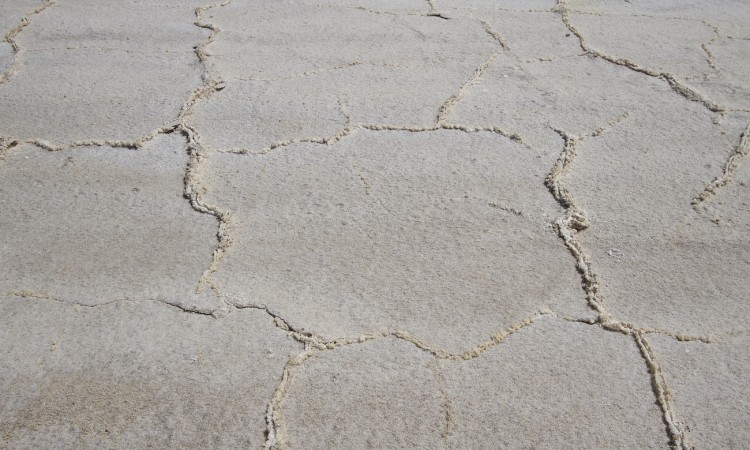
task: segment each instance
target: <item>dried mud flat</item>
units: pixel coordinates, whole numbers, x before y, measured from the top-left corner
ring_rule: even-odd
[[[750,27],[750,4],[744,1],[422,0],[173,1],[9,0],[0,5],[0,305],[0,448],[110,448],[741,448],[750,440],[750,162]]]

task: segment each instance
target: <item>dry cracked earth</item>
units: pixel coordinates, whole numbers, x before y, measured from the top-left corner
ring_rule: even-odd
[[[224,1],[4,0],[0,6],[0,286],[0,448],[121,448],[163,447],[278,448],[743,448],[750,438],[750,147],[750,4],[740,0],[542,0]]]

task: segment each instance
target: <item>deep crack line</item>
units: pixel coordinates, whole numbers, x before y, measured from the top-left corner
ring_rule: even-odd
[[[359,338],[345,341],[330,342],[326,344],[317,343],[305,340],[305,348],[303,352],[290,358],[283,371],[281,379],[274,392],[267,406],[266,415],[266,449],[281,449],[283,442],[283,430],[281,426],[281,419],[280,408],[298,371],[302,370],[305,362],[312,357],[322,352],[343,346],[357,344],[376,339],[392,337],[406,341],[416,346],[420,350],[430,353],[435,359],[435,365],[440,359],[459,360],[469,360],[478,357],[485,351],[500,344],[509,336],[533,324],[538,317],[545,316],[557,317],[552,311],[543,311],[518,323],[495,335],[492,340],[478,346],[473,350],[460,355],[451,354],[445,351],[429,348],[423,342],[419,341],[404,333],[398,332],[364,335]],[[453,408],[445,387],[445,383],[441,373],[436,373],[439,389],[443,398],[445,410],[446,426],[443,432],[443,436],[446,448],[450,448],[449,439],[452,433],[452,422]]]
[[[581,48],[587,53],[616,65],[622,66],[639,73],[666,81],[673,91],[687,99],[701,104],[710,111],[718,113],[725,113],[729,109],[715,103],[695,90],[683,84],[676,79],[674,75],[666,72],[662,72],[641,66],[629,60],[620,58],[616,58],[589,46],[584,36],[572,23],[570,19],[570,12],[565,4],[565,0],[559,0],[555,10],[560,13],[563,22],[570,32],[577,37]]]
[[[663,370],[655,352],[646,338],[641,332],[637,331],[633,333],[634,340],[647,364],[650,373],[652,378],[652,385],[666,425],[672,448],[682,450],[691,450],[692,448],[687,442],[686,430],[683,424],[676,419],[674,405],[672,399],[672,394],[670,390]]]
[[[436,123],[439,127],[445,124],[448,116],[452,111],[452,110],[464,97],[469,90],[480,81],[484,74],[490,66],[497,58],[501,52],[495,50],[483,64],[476,69],[472,77],[460,87],[460,89],[454,95],[450,96],[440,108],[436,118]]]
[[[564,144],[561,153],[545,180],[546,185],[555,199],[566,211],[566,216],[558,218],[555,224],[558,234],[576,260],[576,267],[581,275],[583,288],[589,304],[599,315],[601,321],[607,321],[609,317],[602,304],[599,292],[599,285],[594,267],[589,257],[576,237],[576,233],[589,227],[589,221],[581,210],[577,206],[574,197],[568,188],[562,183],[562,179],[568,170],[577,153],[577,146],[580,139],[560,129],[553,129],[562,137]]]
[[[201,148],[194,138],[195,130],[189,127],[184,127],[183,132],[188,140],[188,146],[189,160],[184,178],[184,195],[189,201],[191,206],[195,211],[213,216],[218,221],[217,246],[214,250],[211,262],[209,266],[199,279],[196,293],[202,292],[208,285],[218,296],[220,292],[218,286],[211,280],[211,276],[218,270],[218,265],[233,241],[229,231],[231,224],[231,217],[230,212],[208,203],[203,200],[197,179],[201,168],[207,159]]]
[[[318,351],[307,344],[303,352],[295,356],[291,357],[284,368],[281,380],[277,386],[268,404],[265,417],[267,426],[265,448],[268,449],[279,449],[281,436],[280,419],[279,408],[286,396],[292,381],[297,371],[307,360],[318,352]]]
[[[309,137],[293,138],[277,141],[268,146],[258,150],[253,150],[246,148],[214,149],[216,153],[228,153],[246,155],[264,155],[274,150],[299,143],[309,143],[323,145],[331,145],[342,140],[358,130],[379,131],[402,131],[414,133],[431,132],[442,130],[462,131],[468,133],[476,133],[485,132],[497,134],[522,145],[527,148],[532,148],[529,144],[523,140],[521,136],[516,133],[505,130],[499,127],[489,126],[470,126],[452,123],[444,123],[439,125],[423,126],[360,123],[352,124],[348,115],[344,114],[346,121],[345,127],[334,135],[325,137]]]
[[[494,40],[498,42],[500,49],[493,52],[475,71],[471,78],[464,83],[455,94],[451,96],[441,105],[436,118],[436,124],[438,127],[445,125],[447,118],[450,114],[455,106],[462,100],[472,87],[478,83],[491,65],[503,51],[509,51],[509,47],[500,34],[493,30],[489,24],[485,21],[478,19],[487,34],[491,36]],[[430,0],[430,7],[435,8]]]
[[[583,231],[591,225],[584,212],[577,206],[575,198],[572,193],[562,181],[569,169],[577,154],[578,144],[587,137],[598,137],[629,117],[630,113],[626,112],[590,133],[579,137],[572,135],[561,129],[553,128],[563,140],[563,150],[549,173],[545,179],[545,183],[555,199],[566,211],[566,215],[555,222],[558,234],[576,260],[576,266],[582,277],[582,284],[589,304],[599,315],[599,321],[607,328],[629,333],[629,327],[625,324],[612,320],[610,314],[605,310],[599,289],[599,284],[593,263],[576,236],[578,232]]]
[[[680,340],[699,340],[710,343],[710,338],[688,337],[667,333],[662,330],[645,330],[637,328],[632,324],[613,319],[604,306],[593,264],[577,237],[577,233],[589,227],[589,222],[583,213],[576,205],[573,195],[562,183],[562,178],[568,170],[576,155],[578,143],[586,137],[596,137],[610,129],[629,116],[626,113],[593,132],[579,138],[559,129],[555,129],[565,142],[561,154],[547,178],[546,183],[552,194],[559,203],[567,209],[567,216],[559,219],[556,223],[559,235],[575,258],[577,269],[581,273],[583,287],[590,305],[599,314],[598,323],[603,329],[628,335],[632,335],[648,367],[652,382],[652,388],[661,410],[671,445],[674,449],[685,450],[691,449],[687,443],[683,425],[676,418],[672,397],[662,368],[657,356],[645,337],[646,333],[662,333]]]
[[[195,211],[213,216],[218,221],[217,246],[213,253],[210,265],[200,278],[196,290],[197,294],[202,292],[206,286],[210,287],[218,297],[220,293],[218,286],[211,281],[211,276],[217,271],[219,262],[233,242],[229,232],[231,221],[231,216],[229,212],[204,201],[201,195],[203,191],[199,186],[198,174],[207,156],[199,141],[200,136],[197,130],[187,122],[196,104],[199,100],[208,98],[213,94],[226,86],[219,77],[212,75],[207,63],[208,54],[206,49],[215,39],[220,30],[217,26],[203,21],[203,14],[211,8],[227,6],[233,0],[226,1],[196,8],[194,25],[212,31],[208,38],[195,47],[195,54],[203,68],[202,80],[203,85],[191,93],[180,111],[178,129],[186,137],[189,159],[184,178],[183,196],[189,200],[191,206]]]
[[[26,139],[23,143],[32,145],[51,152],[64,151],[74,148],[85,147],[105,147],[120,148],[136,150],[142,147],[147,143],[160,135],[172,133],[180,126],[173,124],[168,126],[162,127],[152,131],[146,135],[132,141],[120,140],[84,140],[76,141],[70,144],[64,145],[55,145],[45,140],[37,139]]]
[[[729,157],[725,165],[723,174],[718,177],[708,184],[702,192],[691,201],[691,204],[697,212],[701,204],[715,195],[719,189],[729,183],[733,178],[735,173],[739,168],[742,162],[747,156],[750,151],[750,122],[741,136],[738,144]]]
[[[10,297],[14,297],[28,299],[44,300],[74,307],[91,308],[97,308],[123,302],[135,303],[144,302],[150,302],[164,305],[178,309],[186,313],[196,314],[206,316],[212,316],[217,318],[223,315],[227,311],[218,309],[214,310],[191,308],[160,298],[151,298],[139,300],[134,300],[126,297],[107,300],[99,303],[91,304],[76,302],[56,297],[48,293],[32,291],[28,289],[5,292],[3,295]]]
[[[40,13],[52,5],[55,4],[56,0],[46,0],[43,5],[26,14],[20,21],[18,25],[5,35],[3,41],[11,45],[14,53],[14,60],[10,68],[1,74],[0,75],[0,84],[9,81],[16,73],[20,65],[20,61],[25,51],[16,41],[16,37],[29,25],[31,16],[36,15]]]

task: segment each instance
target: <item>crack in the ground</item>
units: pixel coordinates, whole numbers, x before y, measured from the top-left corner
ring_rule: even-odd
[[[20,65],[22,57],[25,51],[16,41],[16,37],[27,27],[30,22],[30,17],[39,14],[49,7],[55,4],[56,0],[46,0],[43,4],[21,18],[19,24],[6,34],[3,41],[11,45],[14,53],[14,60],[9,69],[2,73],[0,73],[0,83],[4,83],[11,80],[17,71]]]
[[[695,90],[678,81],[675,75],[667,72],[663,72],[642,66],[630,60],[622,58],[617,58],[595,49],[588,44],[582,32],[575,27],[572,22],[570,16],[571,11],[567,7],[564,0],[558,0],[558,4],[555,10],[561,14],[562,21],[570,32],[578,38],[581,49],[585,52],[593,56],[600,58],[613,64],[618,65],[648,76],[664,80],[678,94],[687,99],[701,104],[710,111],[716,113],[723,114],[730,110],[728,107],[722,106]]]
[[[212,317],[219,320],[232,310],[255,309],[267,314],[275,326],[289,337],[305,346],[305,350],[300,354],[291,358],[285,367],[281,378],[267,407],[266,418],[267,425],[266,438],[266,448],[277,448],[277,442],[280,422],[279,409],[291,384],[296,371],[301,370],[306,360],[312,356],[344,346],[355,345],[379,339],[394,338],[409,343],[418,350],[429,354],[437,361],[443,360],[454,361],[469,361],[480,357],[487,351],[505,342],[508,337],[532,325],[540,318],[545,317],[599,327],[603,330],[635,335],[639,349],[646,334],[663,332],[656,330],[642,330],[617,328],[609,326],[601,321],[574,318],[560,314],[548,309],[542,310],[498,332],[488,340],[465,352],[455,353],[431,345],[401,330],[364,334],[354,338],[337,338],[328,340],[314,334],[295,328],[288,320],[264,305],[236,305],[225,299],[228,307],[215,310],[196,310],[161,299],[134,300],[130,299],[116,299],[92,305],[79,303],[56,298],[50,295],[27,290],[8,292],[4,295],[21,298],[51,301],[75,307],[96,308],[124,302],[137,304],[141,301],[147,301],[178,309],[186,313]],[[668,392],[668,387],[652,351],[647,360],[660,406],[665,412],[665,419],[674,422],[671,401],[663,392]],[[446,408],[448,424],[443,436],[448,436],[452,433],[451,422],[451,410],[448,402]]]
[[[500,344],[509,336],[533,324],[536,319],[543,316],[549,316],[556,317],[562,320],[570,320],[547,310],[538,313],[496,334],[493,339],[478,346],[473,350],[460,354],[453,354],[445,350],[433,348],[403,332],[400,331],[363,335],[355,339],[329,341],[325,344],[305,337],[301,342],[305,342],[305,350],[298,355],[291,357],[284,369],[281,380],[277,386],[267,408],[266,419],[267,424],[266,439],[266,449],[277,449],[281,448],[279,440],[281,419],[279,409],[285,399],[292,382],[297,372],[303,369],[304,362],[322,352],[332,350],[342,346],[359,344],[377,339],[390,338],[400,339],[413,345],[418,349],[431,354],[435,362],[442,360],[470,360],[478,357],[485,351]],[[449,398],[444,388],[439,384],[444,401],[446,420],[446,427],[442,434],[448,448],[448,438],[452,432],[452,409]]]
[[[486,33],[492,37],[500,45],[501,49],[506,51],[510,51],[510,48],[504,38],[496,31],[491,27],[489,23],[481,19],[477,19],[483,27]]]
[[[272,397],[267,406],[266,416],[266,423],[267,425],[265,447],[267,449],[278,449],[279,427],[279,421],[280,419],[278,409],[280,404],[284,399],[295,374],[294,368],[302,366],[304,362],[317,352],[306,345],[305,350],[298,355],[291,357],[284,368],[281,380],[274,391]]]
[[[441,435],[445,445],[446,450],[452,450],[453,447],[450,440],[453,434],[454,421],[453,417],[454,413],[454,408],[447,388],[446,381],[441,369],[439,360],[433,360],[429,366],[432,371],[438,386],[443,402],[445,427]]]
[[[636,331],[633,334],[634,339],[641,353],[647,364],[650,373],[652,377],[652,386],[663,414],[663,419],[666,424],[671,446],[676,449],[685,450],[690,450],[693,448],[688,444],[686,428],[675,416],[675,410],[672,399],[672,395],[662,367],[655,352],[646,338],[641,332]]]
[[[484,352],[499,345],[512,335],[531,326],[540,318],[544,317],[598,327],[604,331],[623,333],[634,337],[636,345],[646,361],[650,375],[655,396],[663,413],[665,422],[668,426],[669,437],[674,442],[684,443],[686,439],[680,423],[674,419],[674,409],[671,398],[671,394],[662,370],[653,352],[646,343],[644,347],[646,331],[634,329],[625,330],[608,327],[600,321],[571,318],[549,310],[543,310],[499,332],[489,340],[464,353],[451,353],[446,350],[432,347],[406,333],[398,331],[362,335],[358,338],[321,341],[317,337],[307,334],[301,336],[291,330],[287,330],[288,323],[275,320],[276,325],[283,330],[288,331],[291,337],[305,344],[305,350],[298,355],[291,357],[284,370],[281,378],[268,405],[266,417],[267,426],[266,437],[266,449],[281,449],[279,440],[281,417],[280,408],[297,373],[304,369],[304,365],[307,360],[323,352],[335,350],[340,347],[360,344],[378,339],[395,338],[411,344],[419,350],[431,355],[435,364],[442,360],[453,361],[468,361],[481,357]],[[444,388],[440,388],[444,403],[446,422],[442,435],[448,448],[448,438],[452,435],[453,421],[453,411],[450,400]],[[266,307],[251,307],[264,310],[276,318]]]
[[[707,200],[715,195],[719,189],[729,183],[740,166],[742,162],[750,152],[750,122],[741,135],[738,144],[728,158],[722,174],[707,185],[703,191],[692,200],[691,204],[696,211],[700,211],[700,206]]]
[[[607,328],[628,333],[631,329],[619,321],[614,321],[604,307],[601,297],[597,275],[590,257],[585,251],[581,243],[576,237],[577,233],[589,227],[590,223],[584,212],[577,204],[574,196],[562,181],[569,169],[577,153],[578,144],[587,137],[595,137],[600,135],[615,126],[628,117],[630,113],[626,113],[611,121],[606,125],[598,128],[593,132],[579,137],[572,135],[561,129],[552,127],[563,139],[563,149],[550,172],[545,179],[545,183],[555,199],[566,211],[566,215],[556,220],[556,227],[560,237],[576,260],[576,266],[582,278],[582,285],[590,307],[599,314],[599,322]]]
[[[325,137],[309,137],[293,138],[277,141],[262,149],[254,150],[247,148],[213,149],[216,153],[230,153],[246,155],[263,155],[277,149],[300,143],[310,143],[324,145],[331,145],[340,141],[358,130],[381,131],[402,131],[416,133],[444,130],[462,131],[468,133],[488,132],[500,135],[526,147],[531,148],[517,133],[510,132],[499,127],[485,126],[470,126],[453,123],[443,123],[430,126],[420,126],[364,123],[352,124],[349,116],[345,114],[346,123],[344,127],[334,135]]]
[[[184,195],[189,201],[192,208],[197,212],[214,216],[218,223],[217,246],[213,253],[211,263],[199,280],[196,292],[201,292],[208,285],[216,295],[220,294],[218,287],[211,280],[211,276],[218,269],[218,264],[232,243],[232,239],[229,233],[229,229],[231,225],[231,217],[230,213],[214,205],[206,203],[202,198],[198,180],[198,173],[207,156],[199,141],[200,136],[197,130],[186,122],[198,100],[205,99],[225,87],[224,82],[210,71],[207,61],[208,55],[206,49],[215,39],[220,30],[217,26],[203,21],[203,14],[212,8],[226,6],[233,0],[226,1],[196,8],[194,25],[211,31],[209,37],[194,48],[196,56],[203,69],[202,79],[204,84],[192,93],[185,102],[180,113],[178,129],[185,136],[187,143],[189,158],[184,178]]]
[[[679,449],[688,449],[686,433],[681,424],[676,418],[669,387],[656,355],[648,344],[645,335],[652,333],[663,334],[681,341],[700,341],[709,344],[717,339],[712,336],[691,336],[674,333],[662,329],[640,328],[633,324],[615,319],[606,309],[602,298],[595,268],[591,259],[577,238],[577,234],[591,226],[585,214],[576,204],[574,196],[562,181],[577,153],[577,146],[585,137],[598,137],[627,118],[630,114],[626,112],[616,119],[588,134],[578,137],[572,135],[560,129],[555,129],[564,141],[563,150],[546,180],[547,185],[555,199],[567,210],[566,216],[557,220],[557,228],[560,236],[576,260],[576,266],[582,277],[582,284],[590,305],[599,315],[596,322],[604,329],[633,336],[649,368],[654,392],[662,412],[672,446]]]
[[[195,211],[215,217],[218,223],[217,244],[209,267],[200,278],[197,289],[201,292],[207,285],[226,303],[227,307],[214,310],[195,310],[160,299],[147,300],[177,308],[185,312],[220,318],[231,310],[258,309],[271,317],[275,326],[306,347],[304,351],[290,359],[266,409],[266,448],[277,448],[279,428],[279,407],[286,396],[295,374],[309,358],[321,352],[378,339],[391,338],[400,339],[431,355],[436,363],[441,360],[462,361],[478,358],[486,351],[502,343],[511,335],[534,324],[541,316],[598,326],[604,330],[632,336],[649,369],[653,387],[673,447],[688,448],[685,427],[676,419],[671,393],[657,356],[646,338],[648,334],[662,334],[681,341],[715,342],[720,336],[690,336],[659,329],[645,328],[617,320],[607,312],[601,297],[595,267],[576,235],[590,226],[588,218],[576,204],[574,196],[562,181],[575,158],[578,144],[586,138],[599,136],[629,117],[627,112],[592,132],[579,137],[558,128],[552,128],[563,138],[563,150],[546,179],[546,185],[555,199],[566,211],[556,222],[557,233],[575,259],[589,306],[599,314],[595,321],[566,317],[550,310],[542,310],[508,327],[471,349],[460,353],[453,353],[420,340],[401,330],[364,334],[358,337],[327,339],[294,327],[288,320],[264,305],[237,305],[225,298],[211,278],[232,242],[230,234],[231,213],[203,200],[199,173],[209,155],[209,150],[200,143],[200,134],[188,121],[196,103],[225,88],[224,82],[208,68],[206,47],[214,41],[220,30],[217,26],[203,21],[204,13],[213,8],[228,5],[232,0],[195,8],[195,26],[210,30],[210,36],[195,48],[195,54],[203,67],[202,86],[192,92],[181,109],[177,123],[157,129],[134,141],[87,140],[60,147],[36,138],[23,141],[51,152],[74,147],[103,146],[137,149],[158,135],[178,131],[186,137],[189,158],[184,177],[184,194]],[[342,130],[330,137],[295,138],[276,142],[261,150],[235,149],[217,151],[246,154],[265,154],[275,149],[303,142],[328,145],[338,142],[358,130],[424,132],[447,130],[494,133],[531,148],[519,135],[497,127],[477,127],[447,123],[447,118],[455,105],[461,101],[469,89],[477,83],[502,50],[510,50],[502,37],[485,22],[480,20],[486,32],[498,42],[501,49],[494,52],[461,87],[458,92],[447,99],[438,112],[435,125],[426,127],[382,124],[352,124],[349,116],[342,110],[346,123]],[[665,80],[675,92],[688,99],[700,103],[712,112],[723,113],[730,111],[676,80],[674,75],[653,70],[624,59],[618,59],[589,47],[580,31],[572,24],[564,0],[560,0],[557,8],[549,10],[529,10],[517,12],[560,12],[567,29],[578,38],[582,49],[592,55],[643,74]],[[712,182],[692,201],[695,208],[729,182],[750,149],[750,123],[726,164],[723,174]],[[8,292],[9,296],[52,301],[83,307],[103,306],[131,299],[117,299],[93,305],[80,304],[27,290]],[[12,69],[0,76],[0,82],[6,82],[15,71],[24,50],[15,42],[15,38],[29,22],[25,16],[19,25],[4,38],[14,47],[15,59]],[[443,433],[446,443],[452,432],[450,400],[445,391],[442,375],[436,372],[445,404],[446,428]],[[279,79],[310,76],[361,64],[357,61],[348,64],[288,76]],[[20,141],[0,138],[0,158]],[[715,58],[708,47],[715,38],[702,46],[710,67],[716,71]],[[432,0],[427,0],[430,9],[427,15],[448,19],[443,13],[438,12]],[[37,14],[53,4],[55,0],[48,1],[28,15]],[[493,204],[489,204],[516,214],[521,212]]]
[[[495,51],[490,56],[481,66],[476,69],[472,77],[465,83],[461,87],[457,93],[449,97],[446,101],[440,108],[436,118],[436,123],[439,127],[445,124],[448,116],[452,111],[452,110],[464,97],[469,90],[480,81],[485,72],[500,54],[500,51]]]
[[[132,141],[120,140],[84,140],[76,141],[70,144],[64,145],[55,145],[45,140],[37,139],[29,139],[22,141],[23,143],[33,145],[42,149],[53,152],[61,151],[83,147],[102,147],[121,148],[134,150],[142,148],[146,144],[160,135],[172,133],[177,130],[178,125],[173,124],[156,129],[144,136]]]
[[[89,308],[97,308],[123,302],[136,304],[142,302],[149,302],[166,305],[180,310],[184,312],[206,316],[220,317],[226,313],[226,310],[218,309],[206,309],[192,308],[167,300],[159,298],[147,299],[131,299],[126,297],[107,300],[92,304],[82,303],[56,297],[51,294],[27,289],[5,292],[4,296],[30,299],[45,300],[74,307]]]

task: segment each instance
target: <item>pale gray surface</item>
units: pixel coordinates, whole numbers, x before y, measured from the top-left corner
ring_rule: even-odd
[[[28,300],[1,297],[0,308],[1,317],[14,317],[0,328],[0,340],[3,344],[0,356],[0,436],[4,445],[13,448],[87,447],[92,448],[192,447],[196,448],[219,447],[233,448],[262,446],[265,424],[262,412],[290,355],[299,351],[301,346],[285,336],[265,313],[255,310],[236,311],[218,321],[208,316],[188,315],[174,307],[154,302],[122,302],[96,307],[78,307],[41,299]]]
[[[750,299],[750,83],[750,9],[746,1],[416,0],[175,1],[11,0],[0,4],[0,395],[0,447],[116,448],[161,447],[341,448],[438,447],[706,448],[740,446],[746,441]]]

